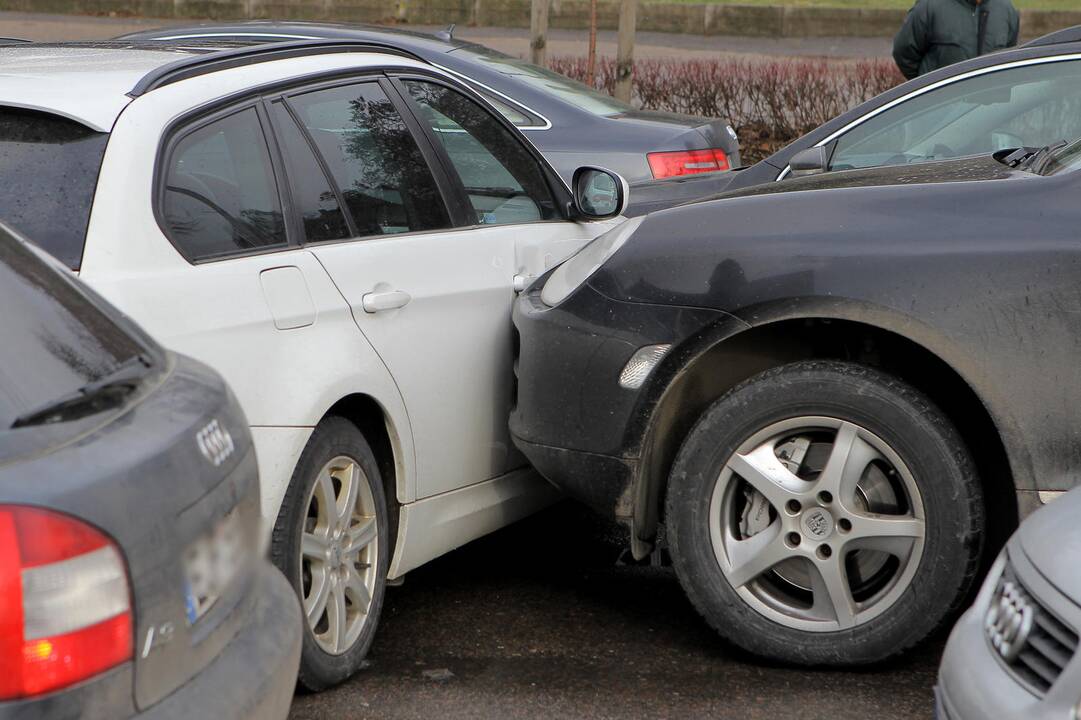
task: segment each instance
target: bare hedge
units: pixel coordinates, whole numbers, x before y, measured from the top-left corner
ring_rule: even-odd
[[[739,134],[744,163],[757,161],[828,120],[902,82],[903,78],[893,63],[887,60],[839,61],[798,59],[761,62],[734,59],[727,60],[644,59],[636,61],[634,71],[635,105],[647,109],[684,113],[727,120]],[[586,75],[586,60],[580,57],[558,57],[550,60],[551,69],[583,82]],[[615,84],[615,61],[610,58],[599,58],[595,83],[597,88],[611,93]]]

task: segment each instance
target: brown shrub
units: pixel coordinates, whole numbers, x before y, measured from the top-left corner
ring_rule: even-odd
[[[903,81],[896,67],[888,60],[869,60],[854,62],[799,59],[758,62],[737,59],[718,60],[642,59],[634,64],[634,104],[645,109],[683,113],[726,120],[739,134],[744,164],[756,162],[815,127]],[[551,69],[580,81],[586,77],[586,60],[579,57],[557,57],[550,60]],[[598,58],[595,86],[611,94],[615,84],[615,62],[610,58]]]

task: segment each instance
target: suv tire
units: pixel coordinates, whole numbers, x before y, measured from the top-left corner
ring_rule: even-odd
[[[732,389],[706,410],[683,443],[672,469],[666,499],[667,535],[675,569],[690,600],[716,632],[750,652],[776,660],[809,665],[852,665],[883,661],[919,643],[953,615],[974,582],[981,556],[984,519],[982,492],[971,457],[953,425],[928,398],[904,382],[872,368],[845,362],[805,361],[765,371]]]

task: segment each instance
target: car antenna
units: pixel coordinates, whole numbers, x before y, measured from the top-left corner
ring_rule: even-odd
[[[456,23],[451,23],[446,29],[436,32],[434,36],[446,42],[449,42],[453,40],[453,33],[456,27]]]

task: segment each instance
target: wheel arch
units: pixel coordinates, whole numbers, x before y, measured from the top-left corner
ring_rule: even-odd
[[[399,507],[409,501],[408,489],[406,485],[407,471],[403,455],[403,447],[391,415],[373,395],[357,392],[341,398],[327,409],[322,418],[336,416],[344,418],[355,425],[365,438],[377,460],[386,498],[391,505],[387,508],[390,521],[390,547],[396,547]]]
[[[789,304],[776,310],[742,314],[757,321],[737,328],[727,322],[704,330],[671,353],[670,362],[658,368],[636,416],[639,427],[630,431],[639,439],[635,448],[640,459],[633,487],[632,545],[636,555],[642,556],[653,546],[663,519],[664,499],[670,467],[690,428],[710,404],[740,382],[771,368],[807,359],[833,359],[857,362],[891,373],[928,395],[949,416],[973,454],[984,490],[992,535],[988,537],[988,552],[996,552],[1020,522],[1017,490],[1031,486],[1031,463],[1024,449],[1008,442],[1009,418],[995,417],[986,398],[948,357],[948,343],[937,344],[935,333],[910,321],[897,324],[881,313],[837,312],[837,308],[816,307],[814,312],[798,313]]]

